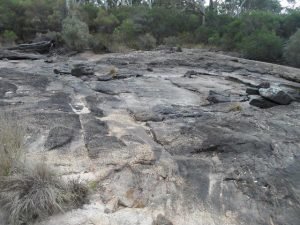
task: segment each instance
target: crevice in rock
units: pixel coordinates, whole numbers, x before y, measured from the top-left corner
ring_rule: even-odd
[[[227,76],[226,78],[225,76],[225,79],[230,81],[238,83],[243,84],[250,87],[255,88],[258,86],[254,84],[249,82],[244,81],[236,77],[231,76]]]
[[[195,89],[190,87],[183,86],[174,82],[170,79],[166,78],[166,81],[167,79],[170,83],[178,88],[179,88],[190,91],[191,92],[198,94],[202,94],[202,93]]]
[[[197,77],[202,76],[208,76],[217,77],[218,75],[218,74],[207,72],[199,72],[194,70],[190,70],[186,72],[183,76],[185,78],[193,78],[193,76]]]
[[[147,122],[146,125],[148,128],[150,133],[149,135],[153,140],[155,142],[161,146],[164,150],[166,150],[164,146],[164,144],[159,141],[155,132]]]
[[[105,90],[94,90],[99,93],[115,96],[118,96],[122,94],[130,94],[131,92],[130,91],[126,91],[118,92],[119,93],[112,92],[108,90],[107,91]]]
[[[300,83],[300,78],[296,77],[297,76],[293,77],[288,77],[284,75],[280,74],[282,75],[279,74],[279,77],[284,79],[290,81],[298,83]]]

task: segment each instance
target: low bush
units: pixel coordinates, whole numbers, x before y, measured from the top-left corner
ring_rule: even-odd
[[[113,41],[109,47],[109,52],[116,53],[126,53],[130,52],[130,48],[124,43],[122,42],[118,42],[114,41],[114,43]]]
[[[151,34],[147,33],[147,34],[139,36],[135,44],[136,44],[136,48],[140,50],[151,50],[155,48],[156,46],[156,40]]]
[[[0,172],[0,176],[5,176],[9,175],[12,171],[15,165],[22,161],[23,151],[22,151],[24,136],[24,130],[22,126],[14,119],[6,113],[2,113],[0,116]]]
[[[62,212],[68,209],[82,205],[85,201],[88,193],[87,188],[76,180],[68,183],[64,182],[52,171],[44,164],[39,164],[31,168],[23,167],[13,174],[9,176],[4,176],[0,177],[0,205],[1,207],[7,215],[9,224],[16,225],[27,224],[47,217],[56,213]]]
[[[169,47],[173,47],[180,46],[180,41],[178,37],[174,36],[170,36],[163,39],[163,44]]]
[[[94,20],[94,25],[97,32],[102,33],[113,33],[114,29],[119,25],[119,21],[118,20],[113,14],[109,14],[108,12],[101,8],[98,11],[97,17]]]
[[[115,76],[118,74],[118,69],[116,67],[112,67],[112,69],[111,67],[108,73],[110,75],[114,77]]]
[[[13,44],[17,39],[18,38],[14,31],[9,30],[5,30],[1,36],[3,40],[4,43],[7,44]]]
[[[181,32],[178,36],[180,44],[181,45],[189,45],[193,46],[191,45],[196,44],[195,37],[192,33],[184,32],[182,34]]]
[[[73,16],[74,17],[69,17],[64,20],[63,22],[62,37],[64,41],[69,48],[77,51],[81,51],[85,49],[89,46],[90,40],[90,36],[88,26],[83,22]]]
[[[106,34],[97,34],[92,37],[90,47],[92,48],[93,52],[97,53],[108,52],[110,51],[110,47],[112,44],[112,35]]]
[[[115,40],[119,42],[122,42],[129,46],[135,41],[137,36],[139,35],[137,26],[136,25],[133,20],[129,19],[125,20],[124,20],[121,25],[117,28],[115,30],[113,34]]]
[[[244,56],[247,58],[257,60],[265,61],[270,62],[274,62],[281,58],[283,49],[283,43],[282,39],[275,34],[275,33],[263,30],[260,30],[247,37],[243,38],[242,42],[239,44],[239,48]]]
[[[293,35],[292,35],[284,49],[284,57],[288,64],[292,66],[299,67],[300,67],[300,29]]]
[[[195,38],[196,42],[206,44],[208,44],[208,41],[211,36],[213,36],[213,35],[215,31],[212,31],[214,30],[206,26],[200,26],[200,28],[199,26],[195,32]]]
[[[217,33],[213,34],[208,40],[208,44],[214,46],[220,46],[221,44],[221,38],[219,34]]]

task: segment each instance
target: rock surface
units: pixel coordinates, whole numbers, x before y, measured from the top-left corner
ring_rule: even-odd
[[[293,68],[235,58],[197,49],[193,50],[183,49],[183,52],[165,51],[133,52],[125,54],[96,55],[85,53],[68,58],[61,57],[49,64],[42,59],[26,60],[0,61],[0,111],[16,112],[27,130],[26,143],[27,159],[35,162],[42,160],[52,166],[65,178],[78,178],[93,188],[89,203],[82,208],[73,210],[36,223],[40,225],[148,225],[157,224],[190,225],[293,225],[300,224],[300,161],[300,102],[300,77],[300,70]],[[268,82],[278,86],[296,100],[288,105],[280,105],[270,102],[274,107],[252,107],[248,102],[267,100],[245,95],[247,88],[262,88],[259,84]],[[70,72],[77,64],[94,65],[94,73],[83,77],[72,76]],[[118,68],[116,76],[107,76],[113,68]],[[217,101],[208,101],[213,94]],[[4,221],[0,219],[0,225],[7,225]],[[62,72],[54,73],[54,68]]]
[[[74,131],[71,129],[64,127],[56,127],[52,129],[51,129],[45,143],[45,148],[49,150],[50,150],[61,147],[71,142],[71,139],[72,141]]]
[[[153,223],[152,225],[173,225],[173,223],[162,215],[160,213],[157,217],[157,218]]]

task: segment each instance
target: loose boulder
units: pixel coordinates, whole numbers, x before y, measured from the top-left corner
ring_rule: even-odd
[[[252,88],[250,87],[246,89],[246,93],[249,95],[259,95],[259,89],[257,88]]]
[[[256,107],[263,109],[271,108],[278,105],[278,104],[275,103],[267,100],[266,99],[259,97],[261,98],[252,99],[249,104]]]
[[[208,95],[207,100],[211,103],[218,103],[231,102],[231,99],[229,95],[225,95],[221,93],[220,93],[210,90],[209,93],[209,97]]]
[[[211,90],[210,89],[207,99],[211,104],[223,103],[230,102],[244,102],[249,100],[248,96],[243,96],[233,95],[225,93],[218,92]]]
[[[259,90],[259,94],[264,98],[281,105],[286,105],[290,104],[293,100],[291,96],[281,89],[277,87],[273,87],[269,88],[260,88]]]
[[[78,65],[74,65],[74,67],[71,71],[71,75],[75,76],[76,77],[86,76],[93,75],[94,73],[94,68],[92,66],[84,64],[76,64]]]

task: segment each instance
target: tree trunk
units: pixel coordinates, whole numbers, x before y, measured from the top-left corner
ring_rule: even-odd
[[[0,50],[0,60],[4,59],[13,60],[35,60],[44,58],[44,56],[42,55],[33,54],[29,53],[23,53],[14,51],[4,50]]]
[[[43,54],[44,53],[48,53],[50,50],[54,45],[53,41],[44,41],[35,43],[27,44],[21,44],[15,47],[9,48],[9,50],[16,50],[24,52],[35,52]]]

